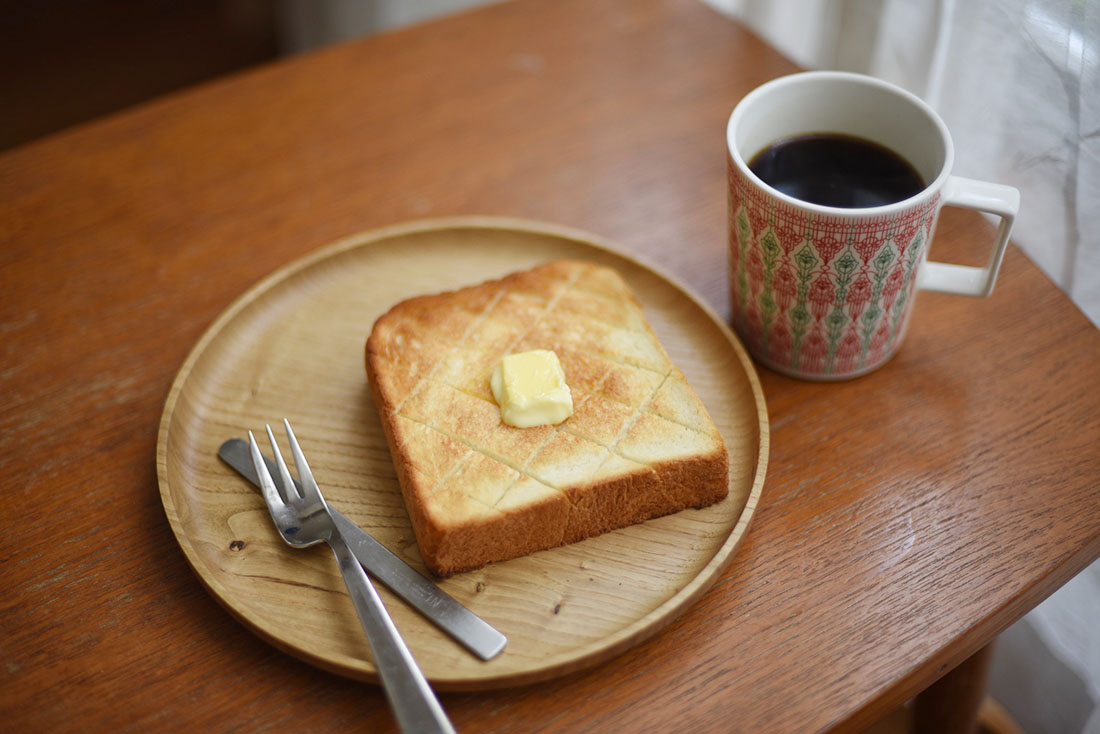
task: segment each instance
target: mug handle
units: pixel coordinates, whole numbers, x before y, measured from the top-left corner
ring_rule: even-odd
[[[954,176],[945,181],[942,197],[944,206],[956,206],[986,212],[1001,218],[991,259],[985,267],[976,267],[936,262],[925,262],[919,270],[917,287],[924,290],[981,297],[987,297],[992,292],[1019,206],[1019,191],[1013,187]]]

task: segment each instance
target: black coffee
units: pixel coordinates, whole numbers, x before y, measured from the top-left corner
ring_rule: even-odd
[[[803,135],[784,139],[770,145],[755,155],[749,162],[749,168],[760,178],[775,189],[806,202],[835,207],[864,208],[896,203],[917,194],[926,187],[918,173],[909,162],[889,148],[859,137],[830,133]]]

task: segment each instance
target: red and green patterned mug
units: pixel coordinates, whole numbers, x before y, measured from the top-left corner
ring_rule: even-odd
[[[901,346],[917,289],[985,297],[991,293],[1020,202],[1015,188],[952,176],[953,144],[945,124],[927,104],[907,91],[872,77],[842,72],[806,72],[774,79],[751,92],[734,108],[727,127],[729,194],[729,270],[732,323],[752,354],[762,364],[792,377],[834,381],[862,375],[884,364]],[[928,184],[917,194],[891,204],[862,208],[845,208],[809,203],[772,188],[748,168],[752,156],[779,140],[817,133],[836,133],[872,141],[902,155]],[[982,268],[925,261],[938,214],[944,204],[973,209],[999,216],[1000,224],[989,263]]]

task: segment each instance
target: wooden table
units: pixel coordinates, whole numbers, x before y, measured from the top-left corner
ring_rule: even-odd
[[[263,643],[227,614],[194,577],[168,527],[156,482],[157,423],[173,377],[197,338],[232,300],[267,273],[333,240],[380,225],[437,215],[500,214],[556,222],[597,233],[662,266],[727,315],[724,125],[732,106],[750,87],[796,68],[760,40],[697,2],[513,2],[287,61],[169,97],[0,156],[1,491],[9,521],[0,541],[3,574],[0,719],[14,731],[258,731],[300,725],[315,731],[392,731],[393,723],[379,689],[319,671]],[[701,601],[650,641],[591,670],[521,689],[444,695],[443,702],[461,731],[799,731],[860,728],[909,699],[988,643],[1100,554],[1100,333],[1018,250],[1010,248],[996,292],[989,300],[922,294],[906,345],[886,368],[853,382],[825,385],[797,382],[760,369],[771,418],[771,457],[763,497],[748,538],[727,570]],[[984,254],[989,230],[982,220],[947,212],[932,255],[976,264]]]

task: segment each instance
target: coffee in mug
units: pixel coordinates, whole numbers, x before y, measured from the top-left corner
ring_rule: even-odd
[[[901,345],[918,289],[987,297],[992,290],[1019,205],[1019,193],[1011,187],[953,176],[953,144],[945,124],[929,106],[908,91],[872,77],[844,72],[807,72],[774,79],[751,92],[733,109],[727,128],[729,228],[729,275],[732,324],[758,362],[799,379],[835,380],[860,376],[886,363]],[[974,209],[999,216],[1000,224],[988,264],[981,268],[925,261],[939,212],[944,204]]]
[[[749,162],[749,169],[772,188],[806,202],[832,207],[863,208],[893,204],[915,195],[925,188],[925,183],[914,167],[899,154],[886,147],[865,139],[839,133],[813,133],[779,140],[756,154]]]

